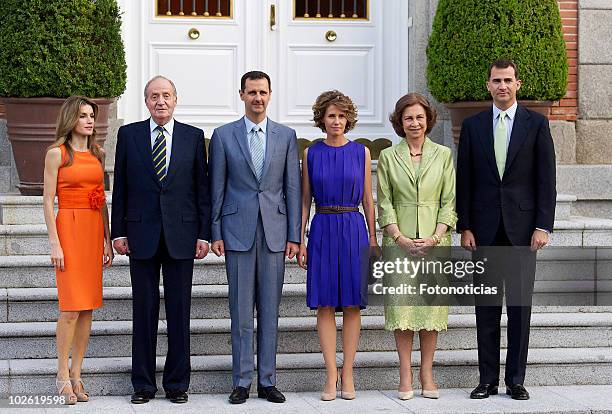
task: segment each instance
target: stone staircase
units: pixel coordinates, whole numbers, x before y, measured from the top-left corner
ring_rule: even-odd
[[[52,393],[56,366],[54,338],[57,309],[54,270],[49,266],[48,243],[41,207],[42,197],[0,196],[0,395],[37,392],[41,394]],[[612,306],[534,306],[527,380],[530,385],[612,384]],[[225,274],[223,259],[210,255],[195,265],[191,322],[192,392],[225,393],[231,389],[231,362],[230,325]],[[125,257],[117,257],[112,267],[104,273],[104,307],[95,312],[89,350],[84,366],[88,389],[93,394],[118,395],[130,393],[131,317],[131,293],[128,262]],[[288,262],[279,325],[278,384],[283,391],[319,391],[325,375],[317,337],[315,313],[305,306],[305,271]],[[468,387],[478,382],[475,324],[472,307],[451,307],[448,331],[440,334],[435,360],[436,378],[440,387]],[[361,337],[355,372],[356,386],[361,389],[394,389],[398,381],[398,361],[392,333],[384,330],[383,308],[372,306],[363,312]],[[558,286],[564,284],[572,297],[578,297],[590,264],[550,248],[539,255],[535,303],[551,303],[551,295],[559,295]],[[551,240],[553,246],[612,246],[612,220],[577,217],[572,215],[573,196],[558,196],[556,229]],[[167,346],[163,304],[160,313],[158,349],[158,370],[160,375]],[[612,282],[611,271],[600,276]],[[414,352],[414,363],[418,368],[419,354]],[[337,356],[340,367],[343,358],[340,351]],[[502,348],[506,344],[503,329]]]

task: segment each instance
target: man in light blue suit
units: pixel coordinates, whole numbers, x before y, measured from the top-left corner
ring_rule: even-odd
[[[262,72],[254,71],[244,74],[241,80],[240,96],[245,105],[245,117],[217,128],[211,138],[209,159],[212,202],[212,250],[218,256],[225,255],[231,322],[233,390],[228,399],[233,404],[244,403],[248,397],[254,370],[253,341],[254,323],[254,307],[257,306],[257,351],[258,397],[282,404],[286,399],[276,387],[276,358],[278,315],[283,283],[285,256],[292,259],[299,251],[301,218],[300,175],[296,134],[294,130],[269,120],[265,113],[271,94],[270,77]]]

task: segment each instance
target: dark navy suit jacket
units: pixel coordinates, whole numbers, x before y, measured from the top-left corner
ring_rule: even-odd
[[[160,184],[153,167],[149,120],[122,126],[118,132],[115,160],[112,214],[111,238],[127,237],[132,259],[149,259],[155,255],[163,228],[163,233],[169,254],[173,259],[193,259],[195,255],[196,239],[211,240],[210,221],[210,194],[206,151],[203,130],[175,121],[170,162],[166,178]]]
[[[513,246],[529,246],[533,232],[538,227],[552,232],[555,214],[556,192],[555,152],[547,118],[518,104],[510,140],[503,179],[500,179],[495,160],[493,130],[493,113],[491,108],[465,120],[462,126],[457,158],[456,208],[458,216],[457,231],[469,229],[474,233],[477,245],[486,246],[493,242],[502,218],[506,233]]]

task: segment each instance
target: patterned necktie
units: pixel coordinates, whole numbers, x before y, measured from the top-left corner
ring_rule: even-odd
[[[154,144],[152,153],[154,169],[159,180],[161,183],[165,179],[167,171],[166,168],[166,138],[164,134],[164,128],[161,126],[157,126],[156,130],[158,133]]]
[[[496,162],[500,178],[503,178],[505,167],[507,155],[507,126],[506,119],[507,115],[505,111],[500,112],[498,121],[495,127],[494,134],[494,147]]]
[[[260,134],[261,128],[258,126],[254,126],[251,131],[252,135],[250,141],[250,150],[253,164],[255,169],[257,180],[260,181],[262,176],[264,160],[264,151],[262,138]]]

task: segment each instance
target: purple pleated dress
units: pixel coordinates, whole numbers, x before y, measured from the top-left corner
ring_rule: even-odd
[[[338,312],[342,307],[358,306],[363,310],[367,304],[367,279],[369,240],[364,217],[360,212],[345,212],[338,214],[326,214],[316,213],[310,226],[307,248],[308,257],[307,276],[307,305],[312,309],[319,307],[335,307]],[[363,197],[365,158],[365,147],[361,144],[351,141],[340,147],[333,147],[319,141],[308,148],[307,161],[311,189],[316,206],[337,206],[358,207]]]

